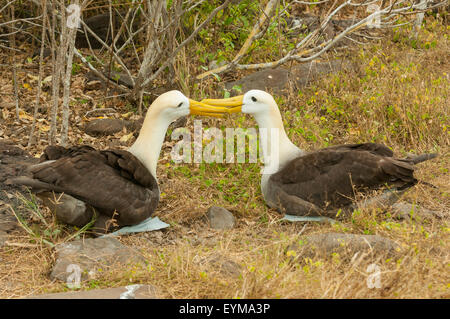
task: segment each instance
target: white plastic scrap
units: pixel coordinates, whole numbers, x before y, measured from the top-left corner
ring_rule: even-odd
[[[113,236],[122,235],[132,233],[151,231],[157,230],[169,227],[170,225],[162,221],[157,217],[153,217],[152,219],[151,217],[147,219],[136,225],[123,227],[116,231],[100,237]]]
[[[318,216],[301,216],[289,215],[285,214],[283,218],[280,220],[286,220],[292,222],[311,222],[309,221],[316,222],[329,222],[332,224],[336,223],[337,222],[333,219],[328,217]]]

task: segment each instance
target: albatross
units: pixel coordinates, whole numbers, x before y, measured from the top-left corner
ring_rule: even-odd
[[[72,206],[68,209],[57,211],[56,216],[61,218],[64,222],[77,226],[82,226],[86,224],[96,215],[95,229],[100,232],[107,232],[110,225],[110,221],[113,217],[119,227],[124,226],[135,225],[147,219],[155,210],[159,202],[160,194],[156,173],[157,163],[167,129],[171,122],[183,116],[191,114],[210,116],[221,116],[221,108],[214,108],[188,98],[179,91],[173,90],[160,95],[151,105],[147,113],[138,137],[132,146],[127,150],[112,149],[100,150],[85,145],[66,148],[59,146],[48,146],[41,157],[39,164],[30,166],[28,170],[31,176],[23,176],[13,179],[11,183],[24,185],[30,187],[32,191],[46,198],[56,193],[56,199],[62,196],[69,201],[73,198],[77,206],[86,204],[86,208],[78,209]]]
[[[434,158],[438,154],[424,154],[409,158],[401,159],[394,157],[391,149],[384,145],[375,143],[347,144],[329,147],[310,152],[306,152],[292,143],[286,134],[279,109],[274,99],[269,93],[259,90],[250,90],[246,94],[226,99],[205,99],[200,102],[221,108],[230,106],[229,113],[240,112],[253,115],[260,129],[260,139],[263,156],[264,167],[262,171],[261,186],[263,197],[268,206],[288,215],[307,216],[321,216],[334,218],[338,215],[345,216],[352,212],[357,207],[370,205],[374,203],[391,205],[397,200],[399,195],[418,182],[414,175],[415,164]],[[355,194],[360,193],[367,194],[371,191],[383,189],[386,185],[385,191],[382,195],[359,203],[355,202]]]

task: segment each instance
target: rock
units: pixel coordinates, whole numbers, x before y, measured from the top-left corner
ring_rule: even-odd
[[[42,199],[45,206],[49,207],[52,212],[56,215],[58,221],[74,226],[81,227],[85,225],[90,222],[93,216],[94,212],[90,206],[85,204],[84,202],[73,197],[67,194],[55,194],[52,192],[43,192],[36,195]]]
[[[44,48],[43,55],[44,60],[45,58],[50,56],[52,54],[52,50],[49,48]],[[40,57],[40,53],[41,49],[40,48],[36,48],[33,52],[32,56],[33,58],[36,57]]]
[[[0,139],[0,230],[7,232],[11,231],[18,227],[17,221],[11,210],[10,205],[12,206],[17,213],[26,216],[29,214],[28,210],[21,205],[21,201],[17,198],[16,194],[19,193],[26,198],[29,198],[29,194],[25,187],[19,185],[15,185],[10,182],[11,179],[20,176],[25,176],[30,175],[27,171],[27,167],[32,164],[35,164],[40,160],[30,156],[22,149],[18,147],[11,141]]]
[[[0,231],[7,233],[9,233],[19,227],[16,217],[6,208],[3,211],[3,206],[0,202]]]
[[[91,238],[64,243],[56,246],[56,262],[50,275],[50,279],[57,279],[67,282],[68,277],[75,273],[75,268],[79,269],[81,273],[81,280],[86,280],[94,278],[98,269],[104,269],[114,265],[143,264],[145,261],[143,257],[132,249],[120,243],[116,238],[109,237],[103,238]],[[68,266],[74,265],[71,270]]]
[[[398,244],[389,239],[376,235],[340,234],[342,233],[326,233],[322,234],[316,234],[303,237],[301,243],[297,242],[289,246],[288,251],[295,251],[300,253],[296,254],[301,257],[306,257],[313,258],[316,254],[322,257],[328,257],[333,253],[337,253],[342,257],[351,257],[358,252],[365,251],[375,255],[383,255],[394,256],[400,248]]]
[[[88,291],[76,291],[57,293],[45,294],[29,296],[24,299],[158,299],[158,290],[155,286],[151,285],[130,285],[130,286],[111,288],[90,290]]]
[[[229,276],[238,277],[241,275],[243,267],[234,261],[219,254],[214,254],[207,259],[208,263],[213,266],[217,269],[223,274]]]
[[[5,242],[6,243],[8,235],[7,234],[5,231],[1,231],[0,229],[0,247],[4,246]]]
[[[299,89],[304,87],[310,82],[330,73],[337,72],[343,69],[350,68],[352,67],[351,63],[346,60],[335,60],[328,62],[314,62],[314,61],[297,65],[296,65],[290,69],[290,76],[289,80],[293,83],[295,88]]]
[[[230,82],[225,83],[225,87],[228,91],[232,91],[232,94],[242,94],[252,89],[256,89],[263,90],[271,92],[275,94],[280,94],[288,89],[289,71],[284,68],[280,67],[275,69],[267,69],[255,72],[240,79],[236,81]],[[234,85],[240,87],[241,93],[233,89]]]
[[[213,253],[213,254],[209,256],[199,257],[198,255],[194,257],[193,261],[198,264],[203,266],[208,265],[217,270],[222,274],[226,276],[231,276],[237,278],[242,274],[243,267],[234,261],[222,255],[217,253]]]
[[[229,229],[233,228],[235,224],[235,220],[234,217],[231,212],[230,212],[224,208],[216,206],[213,206],[209,208],[207,213],[207,217],[210,223],[210,227],[214,229]]]
[[[418,217],[424,219],[441,218],[445,217],[444,216],[443,212],[435,211],[424,208],[420,206],[405,202],[396,202],[392,207],[398,218],[403,219],[416,218]]]
[[[186,125],[187,121],[187,117],[185,116],[183,117],[181,117],[174,121],[169,125],[169,129],[173,130],[177,128],[184,127]]]
[[[257,89],[267,91],[277,95],[280,95],[288,92],[291,83],[296,90],[306,86],[311,81],[316,79],[325,74],[338,71],[344,68],[351,67],[350,62],[342,60],[335,60],[330,62],[310,62],[294,66],[290,70],[280,67],[273,69],[267,69],[255,72],[236,81],[225,83],[225,89],[232,92],[234,94],[241,94],[253,89]],[[233,89],[234,86],[238,86],[241,88],[239,92]]]
[[[106,118],[104,119],[96,119],[91,121],[85,125],[83,129],[86,134],[93,136],[112,135],[123,130],[125,127],[129,130],[135,130],[135,124],[129,121],[117,119],[110,119]]]
[[[112,70],[105,69],[101,72],[104,77],[118,84],[123,85],[129,88],[133,88],[134,86],[135,79],[130,77],[126,72],[119,72]],[[92,71],[85,73],[86,83],[84,89],[87,90],[97,90],[105,88],[105,82],[102,77],[98,76],[97,74]],[[110,89],[113,86],[109,85]]]
[[[109,45],[111,44],[112,40],[110,28],[110,20],[111,20],[109,12],[97,15],[86,18],[83,19],[87,26],[104,42]],[[75,44],[77,48],[89,48],[90,45],[94,49],[99,49],[103,47],[100,41],[98,41],[88,30],[86,33],[82,32],[83,28],[79,29],[76,35],[76,40]],[[114,15],[113,22],[114,20],[114,35],[116,35],[118,30],[123,22],[123,20],[118,12],[113,11]],[[120,46],[125,42],[123,36],[120,36],[115,45]]]

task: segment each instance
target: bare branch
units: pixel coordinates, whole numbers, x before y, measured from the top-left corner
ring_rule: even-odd
[[[218,12],[222,10],[229,5],[231,0],[226,0],[223,4],[213,10],[207,18],[195,29],[193,33],[178,46],[170,55],[166,60],[159,68],[157,71],[143,81],[142,84],[136,86],[134,90],[134,95],[135,97],[137,92],[138,92],[152,81],[157,78],[162,71],[169,65],[176,56],[180,50],[193,40],[198,33],[211,21],[213,17],[215,17]],[[139,84],[139,82],[136,83]]]
[[[280,2],[277,0],[270,0],[267,4],[265,9],[261,15],[257,24],[255,24],[247,39],[243,45],[240,50],[230,63],[224,66],[205,72],[195,77],[199,80],[204,78],[210,75],[215,74],[221,73],[233,68],[244,56],[247,52],[251,45],[258,35],[261,36],[260,33],[261,27],[266,23],[268,25],[275,12],[276,5]]]
[[[43,61],[45,42],[45,38],[47,14],[46,6],[47,0],[43,0],[42,6],[43,16],[43,24],[41,34],[41,45],[39,59],[39,66],[38,83],[37,92],[33,115],[32,125],[30,133],[28,142],[28,146],[30,146],[34,143],[33,138],[34,140],[34,135],[40,102],[41,90],[41,84],[43,76],[43,70],[44,66]]]

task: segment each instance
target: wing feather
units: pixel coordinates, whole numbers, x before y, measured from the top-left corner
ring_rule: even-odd
[[[117,211],[119,225],[133,225],[149,217],[156,208],[159,201],[159,190],[156,180],[140,161],[129,152],[121,150],[114,150],[98,151],[88,146],[65,148],[52,146],[46,149],[41,159],[43,165],[37,166],[31,169],[34,179],[42,183],[33,185],[47,185],[47,190],[53,190],[66,193],[87,203],[98,209],[101,213],[110,216]],[[45,160],[53,160],[47,166]]]
[[[270,181],[275,183],[290,195],[294,195],[310,202],[320,207],[337,207],[350,204],[356,192],[377,189],[386,185],[398,187],[410,186],[417,182],[413,175],[414,166],[406,161],[399,160],[392,157],[392,150],[380,144],[367,143],[365,144],[352,144],[326,148],[294,159],[279,172],[271,176]]]

